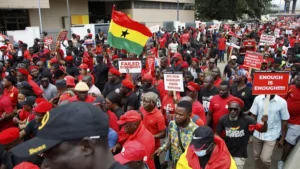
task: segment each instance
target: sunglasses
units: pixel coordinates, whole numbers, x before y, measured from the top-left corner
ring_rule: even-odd
[[[229,111],[238,111],[238,108],[228,108]]]

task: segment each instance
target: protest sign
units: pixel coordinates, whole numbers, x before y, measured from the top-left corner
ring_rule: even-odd
[[[293,34],[293,31],[291,30],[286,30],[286,34],[289,35]]]
[[[229,30],[230,29],[230,25],[228,24],[224,24],[223,27],[224,30]]]
[[[246,56],[245,54],[244,62],[243,66],[256,69],[261,69],[262,59],[263,61],[263,55],[260,53],[255,52],[251,51],[246,51]]]
[[[242,41],[240,36],[239,36],[235,34],[230,32],[227,36],[227,40],[226,45],[229,46],[233,46],[231,47],[237,48],[239,49],[241,45],[241,41]]]
[[[68,31],[66,30],[61,30],[58,35],[57,37],[57,41],[64,41],[67,37]]]
[[[53,42],[53,41],[52,37],[47,36],[47,37],[44,38],[44,44],[47,45],[47,46],[52,44]]]
[[[142,60],[120,60],[118,61],[119,69],[120,73],[141,73],[142,66],[141,61]]]
[[[263,42],[267,44],[267,45],[271,45],[275,44],[276,37],[271,35],[262,34],[260,38],[260,42]]]
[[[165,72],[164,75],[164,84],[165,90],[169,91],[173,91],[184,92],[183,80],[183,76],[182,72]]]
[[[281,36],[280,35],[280,29],[276,28],[274,31],[274,35],[277,37]]]
[[[153,72],[155,67],[155,57],[151,56],[148,56],[146,59],[146,70],[149,70],[149,72]]]
[[[254,75],[253,79],[253,83],[252,94],[254,95],[267,94],[271,94],[271,95],[275,94],[280,95],[284,95],[288,92],[289,72],[255,72]]]
[[[159,25],[155,25],[157,26],[153,26],[148,29],[153,33],[158,32],[160,27]]]

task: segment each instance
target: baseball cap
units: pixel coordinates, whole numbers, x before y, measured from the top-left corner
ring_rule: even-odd
[[[95,101],[94,100],[93,105],[102,105],[106,103],[106,102],[105,98],[101,97],[97,97]]]
[[[75,87],[75,78],[72,76],[69,75],[65,77],[66,82],[67,86],[71,86]]]
[[[89,89],[89,88],[85,82],[81,82],[77,83],[77,85],[75,86],[75,90],[78,91],[88,91]]]
[[[234,55],[233,55],[229,58],[232,60],[236,60],[238,58]]]
[[[55,85],[58,89],[66,88],[67,86],[66,80],[62,79],[58,79],[60,80],[56,80]]]
[[[46,113],[38,130],[37,136],[15,147],[11,150],[13,154],[19,157],[27,157],[38,154],[42,153],[54,147],[60,143],[64,141],[80,140],[85,137],[89,137],[92,139],[107,137],[109,128],[108,119],[107,115],[100,109],[90,103],[80,102],[69,103],[59,106]]]
[[[21,81],[23,82],[19,82],[17,85],[18,88],[20,88],[28,90],[32,90],[32,88],[28,82],[26,81]]]
[[[36,97],[34,96],[28,96],[28,98],[27,96],[23,102],[20,102],[20,105],[23,105],[21,106],[26,105],[33,106],[35,103]]]
[[[114,156],[115,160],[119,162],[121,164],[125,164],[132,161],[142,161],[146,159],[146,153],[145,148],[140,142],[136,141],[127,141],[123,146],[123,147],[122,151],[118,154]]]
[[[199,150],[206,148],[213,142],[214,142],[214,133],[212,129],[210,127],[206,126],[200,126],[202,127],[198,127],[193,133],[191,144],[192,145],[193,145],[195,149],[201,149]]]
[[[134,122],[141,121],[142,117],[141,119],[141,113],[140,115],[137,111],[133,110],[129,110],[131,111],[127,111],[124,115],[121,116],[119,121],[116,122],[120,125],[126,124],[124,123],[128,122]]]

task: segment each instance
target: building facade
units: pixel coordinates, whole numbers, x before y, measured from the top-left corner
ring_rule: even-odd
[[[177,21],[177,3],[179,2],[179,21],[184,22],[192,22],[195,20],[194,13],[194,9],[195,0],[126,0],[121,1],[101,0],[69,0],[70,14],[72,17],[71,24],[110,22],[112,7],[115,3],[116,9],[126,13],[133,19],[146,24],[148,26],[156,25],[158,24],[162,26],[164,21]],[[22,30],[29,26],[40,26],[38,7],[40,2],[43,29],[49,29],[53,28],[60,29],[68,27],[67,12],[67,0],[1,0],[0,7],[0,31],[13,30]]]

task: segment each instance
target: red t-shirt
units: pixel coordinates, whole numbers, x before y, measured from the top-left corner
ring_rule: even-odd
[[[159,109],[155,108],[152,112],[148,112],[142,107],[141,106],[140,111],[143,115],[143,122],[147,130],[154,135],[160,133],[160,131],[165,130],[166,128],[165,119],[163,115]],[[155,150],[157,150],[160,146],[160,139],[155,139]]]
[[[233,97],[234,96],[230,95],[226,98],[223,98],[219,96],[221,95],[216,95],[211,99],[209,107],[209,110],[212,114],[213,130],[215,131],[217,125],[220,119],[223,115],[228,114],[228,106],[227,104],[228,100],[232,99]]]
[[[91,70],[89,71],[92,71],[94,66],[93,67],[94,60],[92,56],[91,58],[89,54],[86,50],[83,55],[83,63],[87,64],[89,69]]]
[[[192,114],[196,115],[202,120],[205,125],[206,123],[206,118],[205,111],[203,106],[199,101],[195,101],[192,106]]]
[[[161,81],[156,88],[157,88],[158,91],[160,96],[161,102],[164,100],[162,99],[168,95],[168,91],[167,90],[166,91],[164,87],[164,83],[165,82]]]
[[[22,121],[27,120],[28,122],[32,121],[35,117],[36,116],[32,113],[24,110],[24,107],[19,113],[19,120]]]
[[[156,47],[151,48],[150,50],[154,55],[157,59],[158,55],[158,48]]]
[[[218,88],[223,80],[222,81],[221,77],[220,77],[214,81],[214,86]]]
[[[24,59],[31,60],[32,58],[30,52],[27,50],[25,50],[24,53]]]
[[[159,41],[160,48],[165,48],[166,39],[164,38],[160,38]]]
[[[4,95],[10,98],[11,102],[12,102],[13,106],[17,106],[16,105],[18,101],[18,90],[15,86],[11,86],[13,87],[9,89],[5,88],[4,91],[3,95]]]
[[[85,101],[85,102],[89,103],[93,103],[96,99],[95,97],[88,95]],[[77,97],[77,95],[74,96],[69,99],[70,102],[79,101]]]
[[[175,105],[173,99],[174,98],[168,95],[167,95],[165,96],[164,97],[162,103],[162,110],[161,108],[162,113],[164,116],[166,120],[166,123],[167,125],[169,120],[174,120],[174,118],[170,119],[167,119],[167,107],[169,111],[169,115],[170,114],[174,115],[175,113]],[[181,98],[179,93],[177,93],[177,99],[179,100]]]
[[[13,113],[13,104],[11,102],[9,97],[4,95],[0,96],[0,118],[5,111],[6,114],[10,114]],[[0,132],[8,128],[13,127],[15,126],[12,120],[12,119],[10,120],[2,121],[0,124]]]
[[[290,41],[290,46],[293,47],[294,47],[295,43],[295,38],[291,38],[289,39]]]
[[[43,90],[32,80],[28,79],[28,82],[29,84],[32,88],[36,96],[38,97],[42,96],[43,92]]]
[[[117,123],[118,119],[116,115],[114,114],[116,113],[114,113],[109,110],[107,112],[109,119],[109,127],[116,131],[117,132],[119,132],[119,125]]]
[[[295,85],[291,85],[289,89],[289,91],[286,97],[288,109],[289,115],[290,113],[290,119],[289,117],[288,123],[298,125],[300,125],[300,115],[299,111],[300,99],[300,89],[298,89]]]
[[[181,44],[185,44],[189,42],[190,37],[189,33],[186,33],[180,36],[180,40]]]
[[[218,49],[221,50],[225,50],[226,46],[226,40],[223,36],[222,38],[219,38],[218,41]]]

